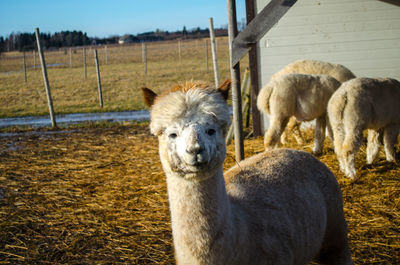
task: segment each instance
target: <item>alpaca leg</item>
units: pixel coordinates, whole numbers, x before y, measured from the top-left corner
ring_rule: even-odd
[[[383,142],[387,161],[391,162],[396,160],[395,155],[395,145],[397,141],[397,137],[399,133],[400,127],[400,125],[394,124],[396,125],[391,125],[384,128]]]
[[[382,142],[382,137],[383,133],[381,132],[370,129],[369,128],[368,132],[367,151],[366,149],[367,157],[367,164],[372,164],[375,160],[377,157],[379,153],[380,146]]]
[[[287,144],[288,142],[288,130],[290,129],[286,128],[283,132],[280,138],[280,141],[282,145]]]
[[[264,144],[265,150],[268,150],[273,149],[279,147],[279,140],[282,133],[286,126],[289,119],[289,117],[276,117],[271,115],[271,121],[270,126],[269,128],[265,134],[264,140]]]
[[[342,152],[345,170],[345,175],[351,179],[356,180],[355,159],[356,154],[360,147],[362,142],[362,129],[353,129],[346,133],[342,148]]]
[[[334,148],[337,158],[339,163],[340,169],[343,173],[345,173],[345,169],[344,162],[342,154],[342,147],[345,135],[344,133],[343,124],[337,124],[336,126],[332,127]]]
[[[315,128],[314,141],[313,153],[316,155],[321,155],[323,150],[323,143],[325,136],[325,132],[326,122],[325,115],[322,115],[316,119],[316,124]]]
[[[326,132],[328,137],[332,142],[333,144],[334,140],[334,136],[332,127],[329,121],[329,118],[327,114],[326,117]]]
[[[300,122],[296,120],[295,121],[295,122],[293,130],[293,134],[295,138],[297,143],[299,144],[303,144],[304,142],[304,138],[301,132],[300,125],[301,127],[301,122]]]
[[[302,144],[303,142],[303,138],[301,132],[299,128],[300,122],[299,123],[293,115],[289,120],[286,128],[283,133],[281,137],[281,143],[284,144],[288,143],[288,135],[292,133],[296,140],[296,141],[298,144]]]

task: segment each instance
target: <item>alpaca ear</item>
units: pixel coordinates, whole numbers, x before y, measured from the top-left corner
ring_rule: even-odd
[[[145,103],[150,109],[152,105],[153,105],[155,100],[157,96],[157,94],[151,90],[145,87],[142,87],[143,98]]]
[[[218,91],[221,93],[225,100],[227,100],[229,96],[229,90],[231,87],[231,81],[232,80],[228,79],[226,80],[218,87]]]

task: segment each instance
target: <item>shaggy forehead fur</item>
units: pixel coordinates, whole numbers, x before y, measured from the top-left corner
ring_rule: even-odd
[[[151,108],[151,125],[150,123],[151,132],[156,135],[160,135],[164,130],[175,122],[182,119],[187,122],[195,119],[195,116],[200,116],[200,114],[205,114],[211,118],[220,126],[225,130],[230,124],[229,109],[223,97],[216,88],[212,87],[205,83],[200,81],[191,81],[173,87],[157,96],[154,104]]]

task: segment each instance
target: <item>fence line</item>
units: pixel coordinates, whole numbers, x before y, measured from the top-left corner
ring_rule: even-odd
[[[206,45],[210,42],[208,38],[207,39],[191,40],[180,40],[180,46],[178,41],[158,42],[146,42],[147,58],[147,65],[162,60],[173,60],[177,53],[180,54],[180,62],[186,63],[193,58],[202,59],[206,65],[205,70],[207,70],[208,62],[208,54],[203,52],[205,48],[204,41],[208,42]],[[106,48],[98,50],[98,54],[102,56],[103,65],[107,65],[126,63],[139,63],[143,62],[141,47],[142,43],[132,43],[134,44],[114,45],[107,45],[107,52]],[[95,46],[53,49],[44,51],[48,67],[63,67],[78,68],[85,66],[80,53],[84,48],[89,50],[89,57],[93,56],[92,48]],[[21,62],[23,54],[16,52],[9,53],[3,53],[0,66],[0,72],[17,71],[21,71]],[[26,53],[26,63],[27,71],[37,67],[36,56],[36,52],[31,53]],[[216,47],[222,54],[226,52],[222,57],[228,57],[227,46],[227,42],[225,38],[217,38],[221,44]],[[86,63],[87,67],[94,66],[94,60],[89,59]],[[172,45],[174,42],[176,46]]]
[[[177,80],[182,81],[190,79],[199,79],[213,83],[213,72],[207,72],[211,58],[209,54],[211,50],[210,39],[189,40],[184,39],[166,42],[151,42],[120,45],[107,45],[108,66],[105,65],[106,50],[104,46],[90,46],[47,50],[42,54],[46,59],[46,65],[50,72],[47,81],[54,82],[53,86],[59,88],[54,92],[58,111],[62,112],[74,110],[79,111],[96,110],[99,105],[107,106],[107,110],[119,108],[120,101],[122,107],[131,104],[139,107],[140,99],[136,98],[136,88],[147,85],[157,89],[164,89],[163,83],[171,84]],[[22,67],[23,53],[11,52],[3,53],[0,59],[0,72],[11,72],[2,78],[15,78],[14,71],[20,80],[11,85],[10,81],[1,83],[0,88],[5,88],[7,97],[13,97],[12,91],[15,87],[23,89],[41,87],[39,82],[43,82],[39,72],[29,73],[35,65],[40,66],[36,59],[36,52],[25,52],[27,82],[33,85],[24,85]],[[6,108],[13,112],[18,108],[22,115],[34,113],[35,109],[32,104],[38,105],[37,112],[46,112],[45,105],[39,105],[44,96],[40,90],[38,94],[34,94],[32,103],[22,107],[9,106]],[[223,61],[221,70],[229,78],[228,69],[229,61],[227,38],[219,38],[218,53],[219,58]],[[121,90],[121,94],[128,95],[135,95],[132,103],[126,103],[127,96],[117,103],[118,94],[114,94],[116,88]],[[97,67],[94,51],[97,47],[98,63]],[[179,49],[180,45],[181,62],[177,65]],[[99,97],[90,90],[94,88],[99,91]],[[62,70],[68,68],[72,69],[68,71]],[[69,88],[74,89],[71,94]],[[103,90],[107,87],[105,95]],[[97,76],[97,81],[95,75],[95,69]]]

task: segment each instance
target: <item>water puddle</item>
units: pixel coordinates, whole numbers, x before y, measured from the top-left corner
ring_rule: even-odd
[[[64,114],[56,115],[56,123],[61,125],[62,124],[71,124],[92,121],[108,121],[112,122],[133,121],[144,121],[149,120],[150,115],[148,110],[141,110],[137,111],[110,112],[96,113],[84,113]],[[41,127],[51,126],[50,116],[46,115],[47,116],[28,116],[22,117],[4,118],[0,118],[0,127],[19,126],[28,126],[36,128]]]

